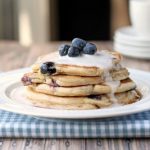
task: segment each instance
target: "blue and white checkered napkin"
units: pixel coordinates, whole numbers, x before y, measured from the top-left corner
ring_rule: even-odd
[[[5,111],[0,110],[0,137],[25,137],[40,138],[45,137],[45,138],[49,137],[52,138],[84,138],[105,137],[116,137],[114,138],[121,137],[150,137],[150,111],[148,111],[132,115],[119,117],[110,118],[102,119],[77,120],[70,120],[50,119],[49,121],[45,121],[41,119],[35,118],[29,116],[21,115]]]

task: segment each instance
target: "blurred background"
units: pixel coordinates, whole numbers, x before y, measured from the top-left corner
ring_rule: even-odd
[[[112,40],[114,31],[118,28],[122,26],[128,25],[130,24],[128,11],[128,0],[88,0],[86,1],[76,0],[19,0],[0,0],[0,40],[13,40],[17,41],[21,44],[27,46],[33,43],[42,43],[52,41],[60,41],[71,40],[75,37],[79,37],[83,38],[87,40]]]

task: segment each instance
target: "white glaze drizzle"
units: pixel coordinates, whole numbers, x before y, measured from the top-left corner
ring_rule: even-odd
[[[54,55],[54,57],[50,54],[51,55],[47,55],[39,60],[38,62],[41,63],[48,61],[51,61],[56,63],[57,64],[61,64],[76,65],[80,66],[95,67],[99,67],[105,69],[110,69],[112,68],[114,64],[113,65],[113,60],[114,56],[109,53],[105,50],[100,50],[102,51],[99,51],[93,55],[91,55],[83,54],[77,57],[69,57],[68,55],[64,56],[60,56],[57,54],[56,58]]]
[[[111,76],[109,71],[107,70],[105,70],[104,75],[105,84],[111,87],[111,93],[107,95],[111,98],[111,100],[115,105],[117,102],[117,100],[115,96],[115,93],[117,89],[120,85],[120,81],[114,81]]]

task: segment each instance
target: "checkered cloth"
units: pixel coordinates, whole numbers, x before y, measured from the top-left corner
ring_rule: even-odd
[[[132,115],[111,118],[101,119],[76,120],[67,120],[55,119],[43,120],[39,118],[34,118],[29,116],[16,114],[14,113],[9,112],[0,110],[0,137],[24,137],[41,138],[45,137],[46,138],[89,138],[102,137],[100,138],[108,137],[106,138],[113,137],[150,137],[150,111],[148,111]]]

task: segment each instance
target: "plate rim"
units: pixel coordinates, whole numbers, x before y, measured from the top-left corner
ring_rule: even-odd
[[[98,118],[102,118],[113,117],[132,114],[139,112],[145,111],[150,109],[149,105],[147,105],[141,104],[140,107],[143,107],[139,110],[140,109],[136,106],[137,108],[129,112],[125,112],[123,111],[116,115],[115,113],[110,115],[109,113],[104,116],[100,116],[96,115],[95,114],[99,112],[100,113],[102,109],[90,110],[75,110],[77,111],[70,110],[54,110],[54,109],[48,110],[52,112],[52,114],[45,116],[44,113],[38,114],[34,112],[28,111],[23,112],[16,107],[19,105],[15,106],[1,102],[3,103],[0,103],[0,109],[2,109],[8,111],[25,115],[27,115],[39,117],[51,118],[68,119],[83,119]],[[82,116],[76,115],[72,116],[61,114],[63,112],[67,112],[68,115],[68,111],[71,112],[71,111],[74,112],[78,111],[78,113],[87,111],[90,112],[91,112],[92,110],[93,114],[89,116],[84,115],[84,113],[82,113]],[[9,75],[13,73],[21,73],[21,74],[26,72],[30,68],[25,68],[23,69],[16,70],[12,71],[8,71],[10,72],[0,74],[0,76],[5,76],[9,74]],[[150,73],[148,72],[135,69],[129,69],[130,72],[136,72],[147,75],[148,76],[149,74],[149,81],[150,79]],[[44,108],[40,108],[40,111],[43,111]],[[57,115],[52,115],[57,111]],[[106,108],[103,108],[103,110],[106,109],[108,112],[108,109]],[[126,105],[129,109],[129,104],[128,106]],[[35,111],[37,109],[36,107]],[[1,80],[0,83],[1,85]],[[150,99],[150,94],[149,97]],[[1,100],[1,95],[0,98]],[[149,103],[150,105],[150,102]]]
[[[131,26],[128,26],[124,27],[120,27],[120,28],[116,30],[115,34],[116,36],[124,38],[133,40],[139,42],[149,43],[150,41],[150,39],[145,38],[137,35],[129,34],[131,35],[124,33],[128,30],[132,31],[130,30],[134,31],[134,28]]]

